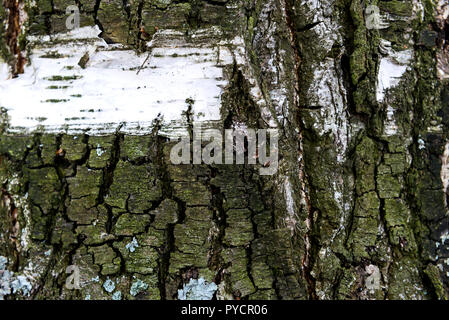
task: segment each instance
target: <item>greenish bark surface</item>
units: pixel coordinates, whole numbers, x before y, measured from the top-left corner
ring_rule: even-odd
[[[448,174],[449,82],[441,73],[441,57],[447,57],[448,23],[439,19],[439,1],[372,1],[389,20],[389,28],[377,30],[367,28],[364,15],[366,4],[359,0],[315,1],[276,0],[157,1],[141,0],[84,1],[40,0],[33,6],[27,3],[28,19],[25,33],[33,35],[65,31],[65,8],[73,3],[81,9],[81,25],[99,24],[105,41],[122,43],[141,51],[144,38],[140,26],[151,36],[157,29],[176,29],[187,33],[200,28],[220,28],[223,38],[243,37],[246,63],[236,62],[224,72],[229,82],[222,97],[220,128],[231,128],[237,122],[252,128],[266,128],[271,120],[280,130],[280,166],[275,176],[260,176],[257,165],[172,165],[168,156],[173,145],[161,132],[158,123],[145,135],[130,135],[119,131],[104,136],[45,132],[21,133],[8,131],[7,110],[2,109],[0,148],[0,256],[4,257],[3,278],[6,270],[14,272],[10,282],[21,275],[30,283],[3,297],[13,299],[174,299],[190,279],[202,278],[218,286],[215,299],[448,299],[449,295],[449,257]],[[411,58],[402,79],[379,100],[376,94],[382,58],[412,49]],[[80,267],[80,290],[66,288],[66,268],[71,265]],[[258,101],[251,92],[255,82],[261,90]],[[0,37],[0,49],[6,62],[8,51]],[[222,40],[207,36],[200,41],[215,43]],[[385,39],[392,46],[385,49]]]

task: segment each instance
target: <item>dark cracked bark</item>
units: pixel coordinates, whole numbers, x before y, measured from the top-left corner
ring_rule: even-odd
[[[82,26],[99,24],[102,38],[111,43],[121,43],[141,52],[149,39],[165,46],[180,40],[173,34],[159,35],[158,30],[181,30],[184,42],[194,47],[227,47],[233,55],[231,64],[220,63],[227,84],[221,98],[221,120],[213,125],[218,128],[233,128],[242,123],[251,128],[279,128],[279,171],[273,176],[261,176],[256,165],[173,165],[168,158],[172,145],[159,121],[140,135],[129,134],[117,125],[116,131],[105,135],[46,130],[25,131],[10,125],[6,104],[2,110],[0,145],[0,256],[1,295],[8,299],[178,299],[178,292],[192,279],[202,278],[217,285],[212,298],[223,299],[448,299],[449,264],[448,215],[449,156],[448,9],[442,1],[370,1],[379,8],[385,28],[373,29],[367,25],[366,3],[359,0],[171,1],[56,1],[40,0],[34,5],[25,1],[28,17],[24,35],[52,34],[65,31],[65,8],[73,3],[80,8]],[[80,290],[66,288],[66,268],[72,264],[80,269]],[[185,121],[191,130],[195,100],[186,99]],[[7,290],[20,275],[25,280],[14,294]],[[0,44],[11,38],[10,27],[4,29]],[[10,19],[12,10],[1,10],[1,19]],[[27,52],[40,45],[29,40]],[[3,59],[12,64],[2,49]]]

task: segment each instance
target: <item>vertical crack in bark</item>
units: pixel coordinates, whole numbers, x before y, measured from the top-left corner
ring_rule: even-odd
[[[98,17],[98,12],[100,8],[101,2],[101,0],[94,0],[96,1],[94,7],[94,11],[93,18],[95,23],[99,28],[102,32],[100,35],[100,37],[102,37],[104,30],[104,28]]]
[[[246,253],[248,261],[247,266],[247,273],[250,280],[256,291],[259,290],[257,286],[252,273],[253,263],[253,242],[259,238],[260,238],[255,220],[255,213],[251,206],[248,206],[248,209],[251,213],[250,217],[250,221],[252,226],[252,230],[254,237],[250,242],[246,248]],[[253,184],[253,181],[247,181],[244,176],[245,185],[249,185]],[[249,154],[244,155],[247,157],[248,155]]]
[[[305,252],[302,263],[303,274],[307,284],[307,288],[310,299],[318,299],[315,288],[315,278],[311,275],[312,267],[312,256],[313,248],[312,244],[313,216],[314,212],[307,191],[307,177],[305,171],[303,153],[303,129],[301,126],[301,121],[298,121],[299,131],[298,129],[299,153],[299,180],[301,183],[301,196],[306,203],[307,217],[306,224],[308,229],[304,236],[305,248]],[[299,88],[301,80],[301,53],[299,49],[294,22],[293,5],[290,0],[281,0],[285,22],[288,28],[290,44],[294,53],[295,67],[295,93],[294,98],[295,112],[299,113],[300,108],[301,108],[299,100]]]
[[[9,230],[7,230],[8,234],[9,234],[10,246],[7,248],[12,251],[12,256],[14,259],[13,268],[14,272],[18,270],[19,263],[20,249],[20,245],[18,241],[18,234],[20,229],[18,219],[18,209],[15,205],[14,201],[12,197],[2,185],[1,190],[1,196],[0,201],[2,202],[1,207],[5,208],[5,212],[8,216],[9,224]],[[1,164],[1,157],[0,162]]]
[[[159,173],[158,178],[162,181],[163,199],[169,199],[176,202],[178,211],[177,213],[178,217],[177,222],[173,224],[168,224],[166,229],[164,231],[164,244],[161,248],[157,249],[159,257],[158,260],[158,287],[161,300],[170,300],[175,297],[168,296],[167,288],[170,275],[169,271],[171,254],[176,250],[174,233],[176,225],[183,224],[186,217],[186,203],[185,203],[174,195],[174,191],[171,185],[171,179],[167,165],[167,160],[164,155],[164,143],[167,143],[166,139],[158,134],[161,127],[161,122],[157,119],[154,124],[155,128],[152,133],[153,139],[155,164]]]
[[[143,14],[144,1],[140,0],[138,5],[136,14],[137,16],[136,26],[135,27],[137,28],[136,47],[138,50],[141,49],[145,49],[146,45],[144,39],[142,39],[142,33],[146,31],[145,30],[142,22],[143,20],[142,14]],[[130,19],[130,30],[132,30],[132,24]]]
[[[226,215],[225,211],[223,207],[224,196],[219,187],[215,186],[209,183],[209,187],[211,191],[212,196],[212,200],[213,218],[215,224],[218,229],[218,232],[212,240],[212,244],[211,249],[209,254],[208,265],[211,269],[217,272],[214,282],[218,285],[223,280],[221,270],[224,268],[221,266],[222,262],[220,256],[223,246],[223,239],[225,235],[226,221]],[[217,169],[209,165],[211,172],[211,178],[215,177],[218,173]]]

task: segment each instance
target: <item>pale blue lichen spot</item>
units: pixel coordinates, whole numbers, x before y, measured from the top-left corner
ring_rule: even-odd
[[[115,287],[115,285],[113,281],[109,279],[108,279],[104,282],[103,287],[107,292],[112,293],[114,291]]]
[[[112,296],[112,300],[120,300],[122,299],[122,295],[121,291],[116,291]]]
[[[189,283],[184,285],[183,289],[178,289],[178,300],[212,300],[213,296],[217,290],[217,285],[213,282],[207,283],[203,277],[199,279],[190,279]]]
[[[6,257],[2,256],[0,256],[0,270],[4,270],[6,269],[6,265],[8,261],[8,259]]]
[[[134,252],[137,247],[139,247],[137,240],[134,236],[133,239],[133,240],[125,246],[127,250],[128,249],[132,254]]]
[[[148,289],[149,285],[141,280],[139,279],[131,284],[130,293],[133,296],[135,296],[140,293]]]
[[[425,143],[425,141],[424,140],[420,138],[418,141],[418,146],[419,150],[422,150],[426,148]]]
[[[107,151],[105,151],[101,148],[100,144],[97,144],[96,152],[98,157],[100,157]]]
[[[29,296],[31,292],[32,286],[31,284],[25,276],[20,275],[11,283],[12,291],[13,289],[13,294],[21,292],[24,296]]]
[[[9,295],[11,292],[11,288],[10,286],[13,274],[9,271],[7,270],[5,270],[1,273],[0,278],[0,300],[4,300],[4,296]]]

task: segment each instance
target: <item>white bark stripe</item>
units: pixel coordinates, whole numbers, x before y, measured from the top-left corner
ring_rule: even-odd
[[[123,124],[122,131],[144,133],[150,131],[154,119],[161,118],[172,127],[176,128],[176,124],[182,127],[183,119],[182,112],[187,109],[186,98],[194,99],[193,111],[195,115],[195,120],[208,121],[220,120],[221,95],[224,87],[228,82],[223,75],[223,67],[234,62],[230,50],[222,43],[208,43],[207,39],[218,30],[213,29],[199,30],[188,43],[183,33],[175,31],[158,32],[149,44],[152,49],[150,58],[137,76],[137,71],[147,57],[147,53],[138,55],[133,51],[106,44],[98,35],[100,31],[97,27],[85,27],[69,33],[30,39],[36,43],[31,56],[31,65],[27,66],[24,74],[15,79],[4,80],[4,73],[0,80],[0,106],[6,108],[10,119],[10,131],[32,131],[40,128],[48,132],[64,131],[69,132],[87,131],[91,134],[114,132],[119,125]],[[78,61],[88,51],[90,59],[85,70],[78,66]],[[55,76],[75,77],[58,81],[52,81]],[[58,55],[52,58],[42,57],[53,53]]]

